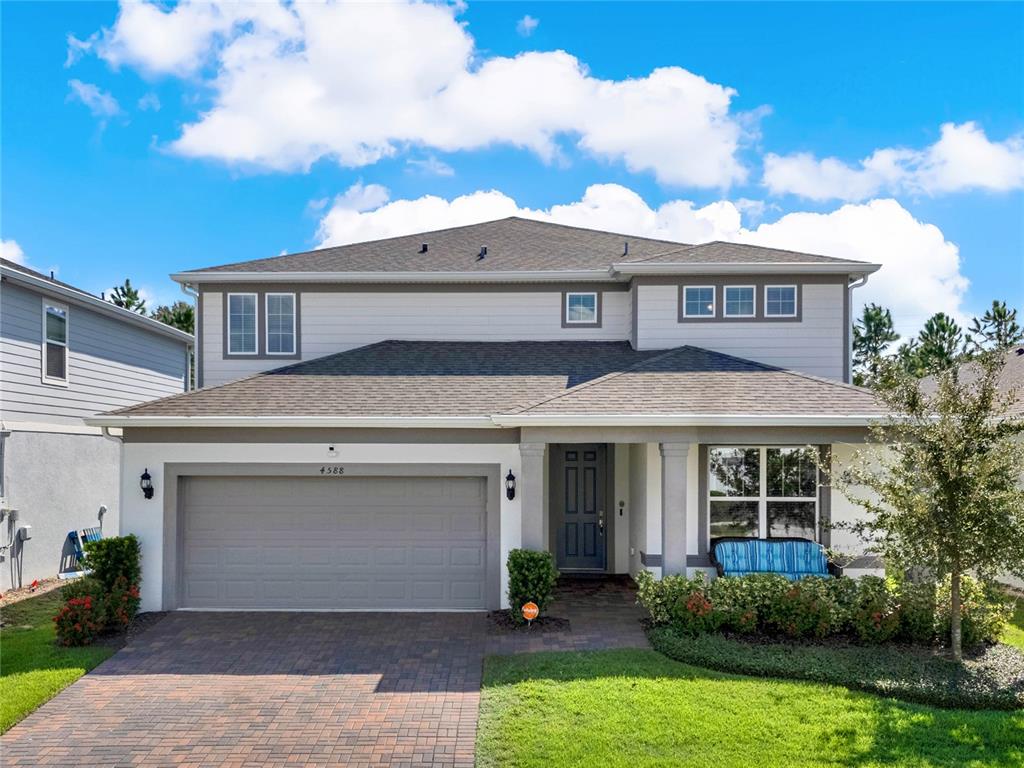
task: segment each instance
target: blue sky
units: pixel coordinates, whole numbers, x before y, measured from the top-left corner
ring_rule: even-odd
[[[163,6],[130,16],[113,3],[2,3],[1,233],[6,252],[97,293],[129,276],[156,301],[178,298],[168,272],[522,212],[555,220],[683,240],[734,239],[879,261],[885,266],[860,295],[892,306],[903,331],[912,331],[931,311],[946,310],[965,318],[998,297],[1024,307],[1024,4],[862,4],[470,3],[466,6],[357,8],[326,14],[292,6]]]

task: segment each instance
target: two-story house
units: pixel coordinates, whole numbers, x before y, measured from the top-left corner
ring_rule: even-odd
[[[99,508],[107,507],[101,523],[106,532],[118,532],[120,448],[116,441],[105,439],[99,427],[84,424],[84,417],[185,391],[188,384],[191,335],[114,305],[66,283],[7,260],[0,260],[0,558],[0,591],[57,575],[71,551],[67,537],[70,530],[96,526]]]
[[[96,417],[93,424],[124,429],[122,530],[142,537],[146,567],[144,608],[493,609],[505,602],[507,552],[516,547],[550,550],[564,571],[677,573],[709,568],[708,542],[717,535],[806,536],[829,544],[829,522],[855,513],[818,468],[865,438],[865,426],[882,412],[871,394],[850,384],[851,291],[879,267],[860,262],[731,243],[688,245],[512,218],[493,222],[184,272],[172,277],[198,294],[198,391]],[[152,478],[152,499],[138,488],[144,471]]]

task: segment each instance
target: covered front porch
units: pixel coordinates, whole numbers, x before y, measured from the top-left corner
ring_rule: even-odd
[[[848,532],[831,528],[833,523],[853,519],[859,510],[829,485],[829,468],[842,463],[865,437],[864,429],[841,427],[773,427],[751,428],[725,426],[693,428],[526,428],[522,429],[520,479],[523,548],[552,552],[559,570],[568,574],[634,574],[645,568],[656,575],[714,573],[709,551],[712,538],[721,536],[804,537],[849,554],[860,550],[859,542]]]

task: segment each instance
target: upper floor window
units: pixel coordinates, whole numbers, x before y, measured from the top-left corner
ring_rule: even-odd
[[[755,317],[755,286],[724,286],[724,313],[726,317]]]
[[[683,317],[715,317],[715,286],[685,286],[683,290]]]
[[[578,293],[570,292],[566,294],[565,313],[565,323],[570,324],[596,324],[598,320],[598,300],[597,293]]]
[[[267,354],[295,354],[295,347],[296,326],[295,319],[295,293],[267,293],[266,298],[266,348]]]
[[[797,291],[796,286],[792,285],[777,286],[769,285],[765,287],[765,316],[772,317],[795,317],[797,313]]]
[[[257,294],[228,294],[227,330],[228,348],[229,354],[253,355],[257,354]]]
[[[763,537],[797,537],[815,540],[818,523],[818,471],[813,447],[714,447],[709,449],[708,461],[709,471],[709,524],[710,538],[725,536]]]
[[[53,303],[43,300],[43,332],[44,336],[42,362],[42,379],[43,383],[66,385],[68,380],[68,306]]]

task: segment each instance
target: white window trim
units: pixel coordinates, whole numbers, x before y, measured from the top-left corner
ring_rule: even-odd
[[[714,285],[683,285],[683,301],[682,314],[684,318],[713,318],[717,317],[717,292]],[[712,297],[711,310],[711,314],[691,314],[687,312],[687,301],[686,292],[690,289],[710,289]]]
[[[814,502],[814,541],[818,542],[820,527],[820,487],[821,479],[820,468],[816,467],[815,493],[813,497],[776,497],[767,495],[767,449],[782,449],[809,448],[805,445],[760,445],[723,444],[719,445],[708,445],[707,512],[708,517],[707,524],[708,535],[707,544],[709,549],[712,537],[710,521],[712,501],[758,502],[758,539],[768,539],[768,519],[767,508],[768,502]],[[711,494],[710,471],[710,453],[716,449],[759,449],[759,480],[760,496],[715,496]]]
[[[295,355],[297,346],[297,307],[296,294],[287,292],[274,292],[265,294],[264,318],[266,318],[265,325],[265,348],[267,356],[291,356]],[[289,295],[292,299],[292,347],[290,351],[282,352],[271,352],[269,338],[270,334],[269,317],[269,299],[272,297],[280,297]]]
[[[764,302],[764,313],[765,317],[780,318],[792,318],[798,316],[799,291],[797,286],[792,284],[781,284],[777,285],[765,285],[763,298]],[[793,290],[793,302],[794,312],[786,314],[769,314],[768,307],[768,290],[771,288],[789,288]]]
[[[723,317],[736,318],[755,318],[757,314],[757,291],[755,285],[727,285],[723,287]],[[753,305],[751,314],[735,314],[729,313],[727,295],[729,289],[751,289],[753,299],[752,303]]]
[[[564,320],[567,325],[592,325],[598,322],[598,294],[595,292],[571,291],[566,293],[565,314]],[[583,320],[571,320],[569,316],[571,307],[571,298],[575,296],[588,296],[593,297],[594,305],[594,315],[593,319]]]
[[[227,300],[226,311],[227,332],[226,334],[227,354],[233,356],[244,356],[257,357],[259,354],[259,310],[258,293],[245,292],[243,293],[227,293]],[[232,338],[231,327],[231,298],[235,296],[250,297],[254,299],[253,303],[255,316],[254,319],[254,351],[250,352],[236,352],[231,349],[231,342]]]
[[[41,304],[41,311],[42,333],[40,350],[41,354],[41,380],[43,384],[55,386],[68,387],[70,378],[70,358],[69,353],[70,331],[70,314],[68,305],[42,297]],[[47,310],[48,306],[64,312],[65,328],[65,342],[48,341],[47,334]],[[64,378],[51,377],[47,375],[47,344],[54,344],[64,347]]]

